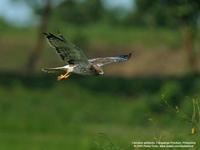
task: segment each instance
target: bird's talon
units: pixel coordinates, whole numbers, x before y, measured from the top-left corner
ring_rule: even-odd
[[[63,80],[64,76],[62,75],[61,75],[57,77],[57,80],[60,80],[58,81]]]
[[[62,75],[58,76],[57,80],[60,80],[58,81],[66,79],[71,75],[67,74],[64,75],[60,74]]]
[[[64,79],[66,79],[71,75],[68,74],[64,76]]]

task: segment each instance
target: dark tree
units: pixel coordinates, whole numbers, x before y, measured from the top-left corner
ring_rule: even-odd
[[[82,0],[84,1],[76,0],[65,0],[56,8],[55,13],[56,17],[57,17],[62,21],[68,24],[79,25],[83,25],[91,23],[94,23],[100,20],[104,11],[104,8],[101,0]]]
[[[38,13],[39,13],[41,18],[40,19],[40,23],[39,25],[37,38],[35,46],[32,50],[28,59],[27,68],[27,73],[31,73],[35,71],[37,63],[38,63],[39,59],[39,58],[44,47],[44,38],[42,34],[42,33],[47,31],[49,20],[52,10],[51,6],[52,8],[51,0],[45,0],[45,2],[44,6],[39,9],[37,9]]]
[[[194,45],[194,40],[196,36],[197,32],[197,25],[198,19],[200,15],[200,1],[196,0],[156,0],[152,1],[146,0],[136,0],[136,9],[135,18],[137,18],[141,24],[144,24],[152,26],[165,26],[173,28],[180,29],[183,31],[183,46],[185,47],[187,54],[188,58],[188,62],[191,72],[194,73],[198,72],[197,60],[195,56]]]
[[[39,58],[44,47],[44,39],[42,35],[42,32],[46,32],[48,27],[50,17],[52,13],[52,3],[54,2],[58,2],[61,0],[10,0],[13,1],[22,1],[29,5],[33,11],[34,15],[38,17],[39,19],[39,23],[37,37],[36,42],[34,47],[31,51],[26,65],[26,69],[27,73],[30,73],[35,71],[37,63],[38,63],[39,59]]]

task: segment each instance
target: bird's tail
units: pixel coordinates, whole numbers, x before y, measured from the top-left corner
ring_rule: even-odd
[[[57,67],[55,68],[42,68],[41,71],[49,73],[53,73],[57,72],[62,71],[62,68],[61,67]]]

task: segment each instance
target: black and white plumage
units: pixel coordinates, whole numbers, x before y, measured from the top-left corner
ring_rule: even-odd
[[[126,61],[131,57],[131,52],[127,55],[122,55],[114,57],[97,58],[89,59],[87,57],[82,50],[68,40],[66,39],[61,35],[55,35],[51,33],[44,33],[45,36],[51,47],[55,49],[57,53],[66,64],[65,66],[53,68],[46,68],[42,69],[42,71],[49,72],[63,71],[67,72],[63,75],[58,76],[58,80],[66,79],[69,75],[70,73],[74,73],[84,75],[103,75],[104,73],[102,68],[101,67],[108,64]]]

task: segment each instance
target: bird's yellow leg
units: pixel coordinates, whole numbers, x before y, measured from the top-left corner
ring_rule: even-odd
[[[64,79],[66,79],[71,75],[69,74],[68,74],[64,76]]]
[[[61,74],[62,75],[58,76],[57,80],[60,80],[58,81],[62,80],[67,79],[70,75],[68,71],[63,75]]]

